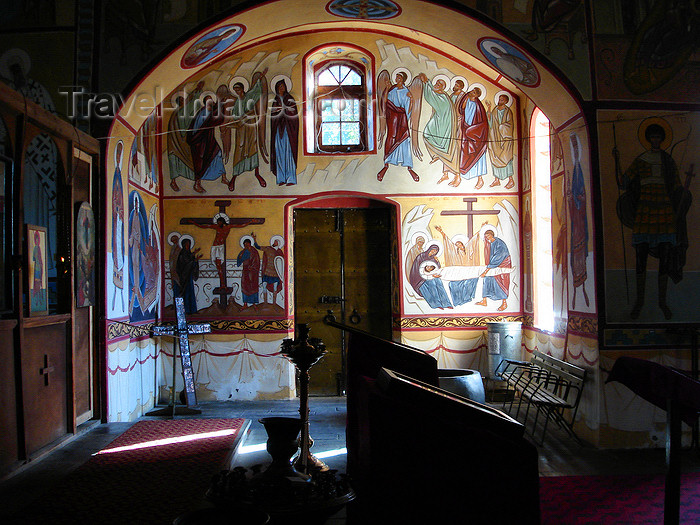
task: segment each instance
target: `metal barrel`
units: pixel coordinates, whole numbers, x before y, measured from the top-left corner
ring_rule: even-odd
[[[495,376],[495,372],[502,360],[507,359],[522,360],[522,350],[521,343],[522,339],[521,322],[487,322],[488,372],[488,379],[500,379]]]

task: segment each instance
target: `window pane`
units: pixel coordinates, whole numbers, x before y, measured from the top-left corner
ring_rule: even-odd
[[[342,145],[356,145],[360,143],[360,127],[359,123],[343,123],[342,126]]]
[[[324,145],[340,145],[340,123],[323,123],[321,126],[321,143]]]
[[[331,71],[332,67],[324,70],[319,74],[318,79],[318,85],[323,86],[329,86],[338,85],[338,81]]]
[[[341,120],[344,122],[359,121],[359,117],[360,113],[359,108],[359,100],[355,99],[345,100],[345,106],[341,114]]]
[[[336,122],[340,120],[340,113],[338,109],[338,100],[327,99],[327,100],[322,101],[322,109],[321,114],[322,118],[322,122]]]
[[[361,85],[362,81],[360,75],[355,71],[350,68],[345,66],[341,66],[341,76],[342,80],[341,85]]]

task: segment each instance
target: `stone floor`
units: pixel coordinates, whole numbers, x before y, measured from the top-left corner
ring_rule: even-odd
[[[129,427],[132,423],[110,423],[102,425],[95,425],[48,455],[22,467],[0,482],[0,523],[3,516],[16,516],[20,510],[45,492],[59,485],[62,477],[89,459],[92,454],[103,448]],[[555,428],[548,432],[544,445],[539,447],[539,468],[541,476],[662,473],[665,468],[665,449],[600,450],[578,443]],[[251,420],[251,426],[234,461],[245,466],[266,462],[269,458],[263,447],[268,436],[258,419],[268,416],[298,416],[299,400],[282,401],[216,402],[201,403],[202,414],[195,417],[241,417]],[[314,398],[310,399],[310,433],[314,440],[313,453],[323,457],[324,462],[340,472],[345,472],[345,397]],[[688,471],[700,471],[700,454],[695,450],[683,450],[682,469]],[[327,521],[329,525],[345,524],[344,510]]]

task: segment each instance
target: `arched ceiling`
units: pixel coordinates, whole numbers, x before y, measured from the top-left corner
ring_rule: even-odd
[[[329,7],[333,2],[326,3],[308,0],[278,0],[250,8],[226,17],[188,38],[169,53],[141,80],[126,98],[117,118],[133,130],[138,130],[149,115],[180,86],[209,74],[239,54],[293,38],[304,40],[314,35],[322,41],[325,37],[338,42],[338,35],[368,33],[384,40],[399,39],[463,65],[467,69],[513,93],[526,97],[543,110],[555,128],[578,117],[581,112],[577,99],[538,58],[473,16],[467,14],[467,7],[463,12],[419,0],[405,0],[394,3],[397,7],[391,18],[370,20],[349,18],[334,14]],[[479,45],[485,39],[497,39],[509,44],[532,64],[538,75],[537,82],[519,82],[504,75],[508,67],[497,69]],[[219,33],[224,37],[212,53],[206,54],[206,39]],[[232,27],[231,31],[223,32],[226,26]]]

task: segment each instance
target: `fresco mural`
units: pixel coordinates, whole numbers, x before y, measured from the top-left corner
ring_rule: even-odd
[[[128,245],[129,290],[128,314],[130,322],[135,322],[153,318],[157,315],[160,296],[161,274],[160,234],[158,205],[149,197],[146,202],[151,205],[148,209],[143,197],[138,191],[134,190],[129,193],[129,216],[127,245]]]
[[[303,38],[286,36],[239,49],[231,45],[183,75],[176,64],[170,66],[184,81],[167,93],[162,106],[139,131],[136,143],[121,135],[130,183],[142,198],[142,208],[148,212],[152,195],[162,202],[163,290],[162,317],[171,318],[173,297],[184,297],[189,315],[214,322],[218,338],[205,337],[201,345],[204,369],[198,371],[198,387],[210,399],[261,395],[259,379],[269,374],[271,389],[279,389],[271,360],[259,359],[258,336],[267,335],[265,357],[271,356],[287,332],[294,314],[290,208],[299,199],[338,195],[376,196],[397,203],[396,270],[396,311],[401,318],[402,338],[434,352],[441,343],[449,352],[439,352],[441,364],[479,364],[486,348],[479,323],[488,318],[520,318],[527,290],[522,278],[524,241],[521,217],[533,204],[520,193],[529,187],[529,178],[521,179],[528,155],[524,116],[533,109],[523,93],[541,80],[533,58],[503,40],[489,36],[480,55],[477,35],[472,44],[475,58],[455,57],[406,38],[357,31],[347,46],[347,31],[308,31]],[[322,60],[356,60],[367,74],[367,96],[378,105],[367,108],[372,135],[367,152],[323,154],[308,148],[308,117],[314,101],[308,97],[309,75]],[[569,144],[569,134],[562,134],[556,159],[563,199],[557,205],[561,219],[552,223],[564,233],[562,272],[570,271],[568,203],[563,197]],[[242,369],[255,362],[255,374],[237,383],[222,376],[210,384],[210,379],[233,365]],[[356,9],[354,17],[375,16],[361,9],[389,2],[331,2],[328,7]],[[149,174],[149,136],[153,135],[163,160]],[[467,317],[473,330],[456,337],[438,326],[453,327]],[[169,372],[166,342],[158,368]],[[581,287],[576,288],[576,304],[585,304]],[[124,241],[135,246],[132,227]],[[126,252],[127,271],[132,265],[133,252]],[[191,41],[199,41],[213,33],[209,29]],[[581,172],[588,178],[590,168],[582,161]],[[123,201],[136,208],[130,193]],[[496,50],[526,61],[510,60]],[[522,27],[529,27],[529,17],[524,15]],[[560,307],[565,311],[566,289]],[[193,50],[183,45],[185,57]]]
[[[242,35],[245,31],[245,27],[237,24],[233,24],[217,28],[207,33],[201,37],[187,50],[182,59],[182,68],[192,68],[198,66],[207,61],[212,60],[234,44]]]
[[[592,5],[596,23],[595,52],[599,96],[604,99],[615,99],[658,100],[683,102],[692,100],[697,90],[696,68],[693,56],[698,48],[697,34],[700,29],[700,15],[694,2],[687,0],[677,1],[661,0],[640,4],[635,3],[629,4],[619,0],[612,2],[597,2]]]
[[[158,145],[158,131],[157,126],[159,121],[158,116],[155,110],[146,120],[132,143],[128,163],[128,173],[129,181],[138,185],[152,193],[156,194],[159,190]]]
[[[350,156],[299,156],[300,140],[314,140],[301,137],[301,111],[310,106],[295,86],[302,85],[300,53],[254,51],[228,57],[180,86],[165,100],[163,115],[168,162],[164,163],[165,179],[170,181],[165,190],[166,195],[208,194],[223,195],[229,193],[246,194],[283,195],[360,187],[383,192],[412,191],[397,174],[403,170],[416,185],[415,191],[432,191],[436,184],[444,182],[446,191],[464,192],[463,180],[479,190],[485,185],[496,191],[517,191],[518,181],[513,175],[518,170],[517,96],[446,60],[440,60],[449,67],[440,67],[410,46],[400,47],[380,39],[374,43],[383,62],[376,67],[379,73],[370,94],[376,90],[380,115],[397,115],[400,119],[382,118],[377,119],[377,154]],[[364,55],[331,46],[323,53],[365,61]]]
[[[502,40],[494,38],[480,39],[478,45],[485,58],[507,77],[516,82],[528,87],[535,87],[539,85],[540,79],[539,73],[528,57],[520,50],[511,44]]]
[[[326,9],[331,13],[338,16],[346,18],[377,20],[392,18],[399,15],[401,12],[399,5],[389,0],[333,0],[327,4]]]
[[[172,313],[173,297],[184,297],[187,314],[219,318],[228,317],[284,317],[286,298],[287,271],[285,261],[283,226],[283,209],[266,202],[266,217],[255,216],[255,212],[260,210],[264,201],[257,199],[244,199],[236,201],[232,208],[231,200],[185,201],[179,200],[166,201],[165,208],[169,253],[166,262],[166,312]],[[191,216],[170,215],[174,209],[198,210]]]
[[[114,169],[111,188],[112,188],[111,201],[112,205],[111,214],[111,280],[113,287],[111,295],[111,304],[110,311],[115,311],[117,304],[117,296],[119,297],[120,311],[125,312],[124,295],[124,268],[125,264],[124,253],[125,212],[124,201],[124,190],[121,170],[124,148],[124,142],[119,139],[114,149]]]
[[[605,187],[618,189],[604,194],[604,216],[606,237],[613,246],[606,251],[606,301],[614,307],[606,309],[609,322],[690,322],[694,313],[688,309],[698,285],[698,247],[688,226],[697,220],[698,214],[693,198],[696,155],[699,139],[693,131],[698,125],[698,115],[693,113],[646,115],[640,112],[613,113],[605,112],[598,128],[612,146],[609,157],[600,155]],[[636,145],[622,137],[637,137]]]
[[[492,196],[483,198],[467,197],[459,200],[447,197],[430,199],[430,209],[425,202],[409,205],[413,200],[402,202],[402,208],[410,207],[401,220],[404,279],[404,300],[403,309],[405,314],[452,314],[461,313],[478,314],[513,311],[519,311],[521,294],[520,281],[519,213],[516,200]]]

